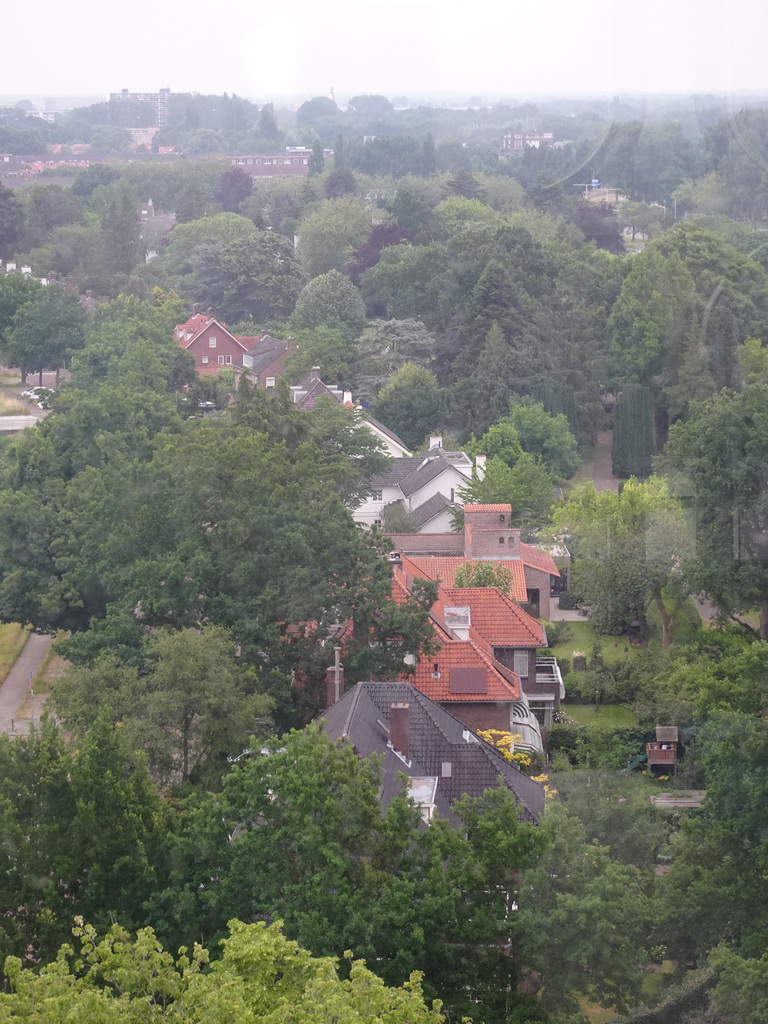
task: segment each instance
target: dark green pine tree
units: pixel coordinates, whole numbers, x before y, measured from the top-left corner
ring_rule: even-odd
[[[573,387],[568,385],[554,384],[549,383],[537,386],[533,393],[534,400],[542,404],[547,412],[554,416],[561,414],[566,416],[571,430],[574,434],[578,433],[578,420]]]
[[[463,169],[456,172],[453,178],[448,181],[445,187],[448,195],[457,195],[473,199],[482,199],[482,187],[474,177],[470,171]]]
[[[317,141],[312,148],[312,152],[309,163],[309,176],[313,177],[317,176],[323,172],[325,163],[324,147],[321,142]]]
[[[473,289],[466,308],[465,319],[467,333],[478,342],[482,343],[487,336],[492,324],[497,323],[506,337],[518,323],[516,309],[519,297],[516,289],[504,265],[499,260],[493,259],[486,265]]]
[[[653,450],[652,419],[652,406],[650,389],[642,385],[628,384],[622,392],[619,401],[613,437],[612,452],[612,471],[615,476],[622,478],[636,477],[643,478],[650,475]]]
[[[515,361],[514,354],[498,323],[494,322],[490,327],[472,373],[465,375],[453,385],[451,406],[456,417],[456,424],[479,437],[483,435],[491,425],[508,415],[511,398],[515,390]]]

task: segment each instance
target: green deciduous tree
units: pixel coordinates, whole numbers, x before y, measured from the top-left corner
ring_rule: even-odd
[[[684,823],[673,844],[674,862],[660,889],[657,907],[661,913],[659,935],[666,931],[665,941],[673,955],[687,957],[700,955],[724,942],[745,958],[762,958],[768,933],[768,891],[766,887],[764,837],[765,809],[761,794],[765,788],[768,745],[764,719],[720,708],[715,705],[705,726],[698,729],[697,741],[705,772],[707,799],[701,814]],[[676,903],[676,913],[663,909]]]
[[[647,611],[653,603],[661,617],[664,648],[671,643],[675,623],[691,590],[684,567],[693,554],[694,544],[689,524],[680,503],[671,496],[665,481],[652,477],[646,484],[630,479],[619,494],[609,491],[597,492],[591,482],[576,489],[568,502],[555,511],[553,518],[555,533],[569,535],[575,552],[573,575],[575,589],[584,594],[591,611],[591,620],[598,630],[609,634],[623,631],[633,621],[639,622],[642,635],[648,637]]]
[[[234,213],[219,213],[211,217],[201,217],[177,224],[170,234],[167,247],[160,258],[161,265],[171,274],[188,274],[192,267],[192,259],[197,248],[202,245],[224,245],[239,240],[249,239],[257,236],[257,229],[251,220]]]
[[[632,869],[613,862],[605,846],[586,842],[583,827],[560,806],[552,804],[540,826],[549,844],[534,866],[522,874],[522,891],[527,894],[519,909],[521,942],[528,967],[539,975],[543,1006],[560,1011],[575,1009],[574,994],[579,993],[615,1008],[625,1008],[637,998],[644,978],[639,967],[643,960],[641,947],[647,910],[643,894]]]
[[[235,645],[230,635],[219,627],[207,626],[200,632],[162,630],[143,645],[144,671],[120,663],[111,652],[100,656],[90,666],[71,669],[57,692],[56,709],[70,730],[86,732],[102,709],[108,709],[109,716],[121,725],[130,742],[145,749],[154,777],[165,784],[193,779],[214,783],[226,766],[226,756],[239,754],[248,744],[252,735],[267,733],[272,703],[269,698],[252,692],[254,680],[235,658]]]
[[[197,944],[192,952],[181,951],[177,960],[163,949],[151,928],[140,930],[134,939],[125,928],[114,924],[103,937],[80,917],[73,930],[78,949],[63,945],[55,961],[33,970],[23,969],[20,957],[6,962],[12,990],[0,996],[0,1012],[14,1019],[50,1024],[64,1016],[75,1017],[87,1024],[128,1024],[140,1017],[177,1020],[182,1024],[211,1024],[235,1017],[246,1024],[315,1024],[332,1019],[354,1024],[386,1019],[393,1024],[442,1024],[439,1000],[429,1008],[423,998],[420,976],[415,972],[401,988],[388,988],[360,960],[350,964],[348,976],[342,977],[337,960],[316,957],[282,935],[279,922],[269,926],[230,921],[222,957],[207,970],[209,952]]]
[[[54,228],[80,221],[82,213],[79,203],[70,194],[68,190],[59,185],[50,185],[34,183],[24,190],[23,201],[25,216],[22,246],[26,249],[43,243]]]
[[[435,376],[429,369],[406,362],[392,374],[387,385],[380,391],[372,406],[375,417],[385,424],[399,436],[410,449],[415,450],[439,423],[441,411],[440,390]]]
[[[547,470],[530,455],[523,453],[511,467],[498,456],[489,458],[483,475],[474,472],[471,480],[467,487],[460,490],[459,494],[463,503],[484,504],[509,503],[512,508],[512,521],[517,525],[532,528],[542,525],[548,518],[555,499],[553,479]]]
[[[131,927],[147,922],[142,904],[162,881],[170,812],[151,783],[143,757],[129,748],[120,730],[102,714],[75,746],[67,746],[61,732],[47,719],[37,733],[1,742],[3,830],[0,943],[3,953],[38,957],[52,954],[66,935],[73,916],[83,912],[96,922],[107,924],[116,914]]]
[[[435,818],[427,831],[419,827],[419,810],[404,799],[396,799],[383,814],[378,797],[380,781],[378,765],[360,759],[346,741],[333,745],[316,725],[300,733],[290,733],[266,755],[245,760],[229,775],[221,797],[205,806],[189,823],[189,842],[205,852],[187,878],[187,913],[194,924],[238,905],[247,917],[266,913],[284,920],[286,932],[317,954],[339,955],[350,948],[371,961],[386,984],[402,984],[414,969],[424,970],[429,993],[440,993],[454,1016],[469,1013],[473,1000],[483,1004],[483,1019],[490,1024],[502,1024],[521,1001],[516,992],[520,959],[505,952],[517,928],[512,902],[520,897],[516,872],[535,858],[540,842],[535,828],[518,820],[519,810],[507,790],[455,804],[465,829],[456,830]],[[179,889],[172,889],[162,898],[169,910],[180,902]]]
[[[230,321],[248,319],[257,323],[284,319],[293,308],[302,285],[302,274],[292,246],[281,237],[269,231],[260,231],[254,228],[244,237],[219,245],[202,245],[198,247],[192,260],[194,272],[188,287],[206,305],[211,305],[223,319]]]
[[[564,415],[553,415],[547,412],[541,404],[532,402],[514,402],[507,420],[516,431],[522,450],[538,459],[554,476],[567,478],[573,475],[580,462],[576,439],[569,429],[568,421]],[[487,454],[495,454],[489,450]]]
[[[349,387],[353,369],[358,359],[358,347],[351,337],[351,333],[340,326],[326,326],[322,325],[310,330],[299,330],[292,332],[299,347],[286,361],[283,372],[287,380],[299,382],[313,367],[319,367],[325,383]]]
[[[36,296],[34,300],[20,307],[14,315],[10,331],[6,331],[6,353],[13,364],[20,367],[24,376],[29,372],[37,372],[42,385],[42,374],[45,369],[59,370],[72,353],[83,347],[85,339],[85,315],[77,294],[61,286],[50,285]]]
[[[21,235],[24,217],[23,208],[16,198],[12,190],[0,184],[0,258],[8,258],[16,249],[17,243]]]
[[[334,269],[308,282],[299,295],[290,322],[293,330],[310,330],[321,326],[340,327],[350,332],[353,338],[359,334],[365,324],[365,306],[358,290],[344,275]]]
[[[4,342],[8,331],[12,328],[14,316],[22,306],[38,297],[42,287],[39,282],[26,275],[18,274],[10,274],[0,277],[0,343]]]
[[[371,214],[360,200],[348,195],[327,201],[302,221],[298,230],[299,241],[298,252],[310,278],[335,270],[340,271],[349,262],[352,255],[363,243],[371,230]]]
[[[454,586],[460,588],[489,587],[495,587],[509,594],[512,583],[512,572],[507,567],[488,561],[477,561],[475,562],[466,562],[457,569],[454,578]]]
[[[692,303],[695,299],[695,286],[692,276],[678,255],[664,256],[653,247],[635,257],[610,315],[609,328],[617,375],[626,382],[637,382],[647,385],[665,369],[674,366],[680,355],[684,338],[689,327]]]
[[[768,493],[766,489],[768,421],[768,385],[752,384],[738,394],[726,392],[694,407],[687,421],[674,424],[665,454],[665,467],[678,479],[682,494],[686,495],[696,522],[697,550],[695,580],[709,594],[726,615],[741,612],[758,605],[760,612],[760,637],[768,640]]]

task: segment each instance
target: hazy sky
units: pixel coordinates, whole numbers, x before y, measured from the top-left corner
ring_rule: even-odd
[[[768,32],[767,0],[619,0],[601,5],[560,0],[345,0],[292,0],[288,3],[235,0],[219,4],[173,0],[137,0],[119,5],[80,0],[38,0],[28,5],[14,4],[2,16],[3,53],[0,62],[0,94],[28,95],[97,94],[121,89],[150,92],[167,85],[174,91],[231,92],[258,99],[294,94],[302,98],[326,93],[332,85],[338,98],[366,92],[402,95],[447,92],[492,98],[540,94],[768,90],[765,49]]]

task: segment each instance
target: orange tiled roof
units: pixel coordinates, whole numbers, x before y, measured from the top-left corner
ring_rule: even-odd
[[[464,512],[476,512],[481,513],[485,512],[500,513],[506,513],[511,515],[511,505],[507,503],[499,504],[469,504],[464,506]]]
[[[422,658],[417,665],[415,675],[402,677],[411,682],[423,693],[431,699],[438,702],[514,701],[520,699],[520,686],[517,677],[497,663],[472,640],[462,641],[446,640],[437,655],[429,659]],[[451,691],[451,668],[481,668],[486,670],[486,693],[471,692],[465,693]]]
[[[470,610],[471,625],[491,647],[543,647],[547,643],[543,626],[502,591],[496,588],[447,588],[444,593],[446,603],[456,606],[468,606]]]
[[[520,546],[521,558],[524,564],[530,567],[538,569],[555,576],[561,576],[552,556],[549,552],[535,546],[521,542]]]
[[[468,641],[454,639],[445,622],[444,608],[452,599],[452,593],[439,586],[437,599],[431,610],[432,625],[436,636],[443,647],[432,659],[420,658],[413,676],[403,676],[427,696],[436,701],[502,700],[507,701],[520,699],[520,686],[518,677],[493,658],[492,642],[472,625]],[[486,668],[486,693],[464,694],[451,692],[450,668]],[[403,557],[403,571],[395,567],[393,574],[393,598],[401,605],[409,596],[408,577],[423,576],[410,558]],[[484,594],[494,593],[524,617],[526,613],[498,591],[492,589],[483,589]],[[473,593],[482,588],[471,588]],[[543,643],[543,630],[540,629]],[[538,623],[531,621],[537,628]],[[457,591],[464,594],[469,591]]]
[[[184,323],[176,325],[176,331],[180,332],[188,330],[196,333],[213,318],[204,314],[195,314]]]
[[[423,575],[430,579],[439,579],[444,588],[451,588],[454,584],[455,573],[459,567],[470,560],[462,556],[412,556],[408,559]],[[524,602],[528,599],[522,559],[494,559],[494,564],[508,568],[512,574],[512,582],[509,595],[515,600]]]

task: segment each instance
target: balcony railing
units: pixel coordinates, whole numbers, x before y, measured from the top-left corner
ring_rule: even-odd
[[[648,762],[652,764],[665,763],[675,763],[677,756],[676,745],[662,745],[655,743],[646,744],[646,751]]]
[[[535,667],[535,678],[537,684],[544,684],[551,685],[553,693],[559,693],[560,700],[565,699],[565,690],[559,667],[556,658],[552,657],[537,657]]]

